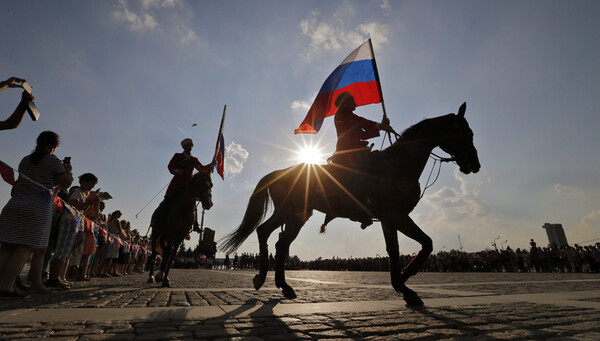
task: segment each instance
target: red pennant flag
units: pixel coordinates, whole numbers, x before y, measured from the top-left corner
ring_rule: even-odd
[[[14,171],[13,168],[4,163],[4,162],[0,161],[0,174],[4,181],[13,186],[15,185]]]
[[[57,208],[58,212],[62,214],[64,212],[64,208],[63,203],[57,196],[53,196],[53,199],[54,203]]]

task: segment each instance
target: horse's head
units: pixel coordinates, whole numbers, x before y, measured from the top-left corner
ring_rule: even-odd
[[[449,123],[444,134],[439,146],[442,150],[451,155],[451,158],[458,164],[460,171],[466,174],[478,172],[481,166],[478,158],[478,154],[473,142],[473,133],[468,124],[464,116],[466,109],[466,102],[461,105],[458,114],[449,114]]]
[[[211,178],[210,173],[206,172],[197,172],[192,178],[190,182],[188,187],[191,191],[192,196],[193,196],[202,203],[202,208],[208,210],[213,206],[212,199],[212,188],[213,186]]]

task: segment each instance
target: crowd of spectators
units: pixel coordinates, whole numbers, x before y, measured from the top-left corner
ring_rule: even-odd
[[[514,250],[509,246],[500,250],[491,249],[475,252],[463,252],[458,250],[442,251],[430,255],[422,271],[429,272],[581,272],[596,273],[600,272],[600,243],[584,246],[577,245],[560,247],[554,246],[538,247],[532,239],[529,250],[518,248]],[[331,259],[320,258],[310,261],[302,261],[296,256],[288,257],[285,269],[294,270],[366,271],[389,271],[389,257],[343,258],[335,257]],[[259,258],[258,254],[244,253],[240,256],[235,255],[230,265],[228,255],[220,268],[249,269],[258,270]],[[405,267],[415,255],[401,255],[401,262]],[[275,261],[272,253],[269,257],[270,269],[274,269]]]
[[[93,276],[106,277],[127,275],[135,271],[143,271],[148,253],[148,240],[140,236],[136,229],[132,229],[129,221],[120,219],[122,214],[118,209],[107,215],[103,212],[106,206],[104,199],[111,198],[98,191],[92,191],[99,181],[93,173],[84,173],[78,177],[78,185],[72,187],[73,177],[70,159],[59,160],[54,154],[59,144],[58,134],[47,130],[38,136],[35,150],[23,158],[18,167],[18,178],[14,182],[13,169],[2,163],[2,177],[12,185],[11,198],[0,213],[0,298],[24,298],[28,293],[49,294],[57,290],[68,290],[71,284],[69,280],[90,281]],[[20,273],[28,259],[31,265],[28,277],[31,282],[29,287],[20,281]]]
[[[432,272],[591,272],[596,273],[600,272],[600,242],[594,245],[582,246],[578,245],[558,247],[557,246],[537,247],[533,241],[530,249],[518,249],[514,250],[509,246],[501,250],[486,250],[475,252],[463,252],[458,250],[444,251],[432,254],[421,271]],[[389,257],[369,257],[367,258],[347,258],[319,259],[301,262],[300,269],[317,270],[366,271],[389,271]],[[401,255],[401,261],[405,266],[411,261],[414,255]]]

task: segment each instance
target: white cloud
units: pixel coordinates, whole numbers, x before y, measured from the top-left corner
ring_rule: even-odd
[[[194,30],[191,29],[185,25],[181,24],[179,30],[179,34],[181,43],[185,45],[198,41],[198,38]]]
[[[577,188],[569,186],[567,186],[559,184],[554,184],[553,186],[552,184],[552,189],[556,194],[568,196],[582,196],[586,194],[581,190]]]
[[[232,141],[226,148],[226,153],[224,165],[225,165],[225,172],[230,179],[234,177],[241,172],[247,159],[249,155],[248,151],[243,148],[243,146]]]
[[[144,9],[157,8],[169,8],[179,6],[183,5],[182,4],[180,0],[143,0],[142,5]]]
[[[184,8],[183,3],[179,0],[143,0],[141,3],[132,1],[120,0],[117,9],[113,13],[113,18],[120,22],[124,23],[128,26],[130,30],[139,32],[160,30],[166,34],[176,35],[180,43],[184,45],[188,45],[201,41],[196,33],[190,26],[189,20],[190,12]]]
[[[583,245],[589,245],[599,241],[600,235],[600,209],[592,211],[583,217],[573,231],[568,232],[569,238],[569,242],[571,245],[575,243],[583,243]],[[566,231],[570,230],[567,227],[565,230]]]
[[[157,23],[155,19],[151,14],[147,13],[143,13],[137,14],[133,12],[128,9],[125,1],[119,1],[120,6],[118,10],[113,13],[113,17],[118,21],[124,22],[129,25],[130,29],[134,31],[138,31],[149,30],[153,29],[157,27]]]
[[[381,0],[380,8],[384,9],[385,10],[389,10],[387,11],[391,10],[391,7],[388,0]]]
[[[491,216],[491,212],[489,206],[480,193],[480,187],[483,181],[478,178],[469,178],[462,175],[456,169],[455,178],[462,183],[459,188],[455,188],[446,186],[429,195],[425,195],[423,200],[425,204],[431,207],[426,214],[417,215],[419,220],[428,222],[435,221],[450,222],[455,223],[467,221],[471,221],[476,219],[481,220]]]
[[[350,52],[368,39],[371,38],[374,45],[378,46],[387,43],[389,31],[388,27],[384,24],[374,21],[366,22],[350,30],[345,29],[343,20],[340,20],[336,23],[329,23],[318,19],[319,13],[313,13],[311,18],[302,20],[299,26],[303,35],[310,37],[310,44],[308,50],[302,55],[305,59],[309,60],[325,51],[338,51],[342,50]]]
[[[295,110],[309,110],[311,104],[307,101],[295,100],[297,101],[293,101],[291,105],[291,108]]]

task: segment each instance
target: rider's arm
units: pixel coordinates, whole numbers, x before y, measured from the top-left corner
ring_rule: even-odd
[[[361,138],[362,140],[366,140],[371,138],[380,136],[379,131],[379,123],[360,117],[358,117],[362,120],[360,125],[363,130],[363,132]]]
[[[192,160],[193,163],[196,170],[204,172],[210,172],[211,170],[211,165],[202,165],[197,158],[193,157]]]

